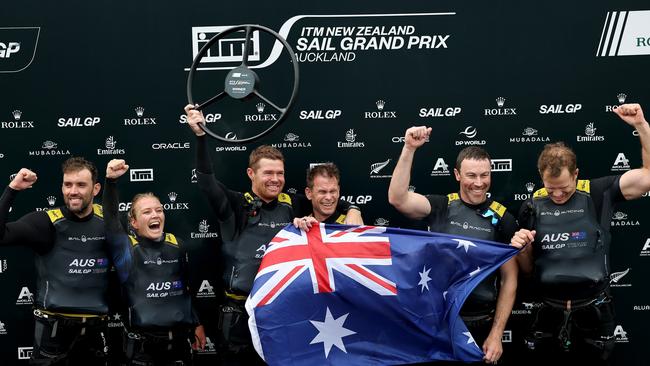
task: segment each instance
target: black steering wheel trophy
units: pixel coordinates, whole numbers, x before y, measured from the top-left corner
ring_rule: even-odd
[[[221,141],[232,143],[246,143],[260,138],[268,134],[286,118],[296,98],[298,89],[299,79],[298,61],[294,52],[286,40],[276,32],[264,26],[249,24],[245,24],[229,28],[221,32],[208,41],[200,50],[193,61],[187,80],[187,95],[189,104],[198,105],[197,110],[201,110],[210,105],[218,102],[227,96],[239,100],[246,100],[256,96],[272,107],[280,114],[270,126],[261,132],[249,137],[241,138],[229,138],[229,134],[223,136],[209,129],[204,124],[200,124],[201,128],[210,136]],[[280,42],[283,48],[287,50],[290,56],[293,69],[293,84],[290,98],[287,104],[283,107],[276,104],[260,93],[258,88],[260,81],[258,76],[249,65],[249,57],[252,34],[256,29],[270,35]],[[230,71],[225,78],[224,90],[202,102],[195,101],[193,94],[193,84],[196,72],[202,59],[208,52],[211,46],[232,33],[245,31],[245,39],[242,63]]]

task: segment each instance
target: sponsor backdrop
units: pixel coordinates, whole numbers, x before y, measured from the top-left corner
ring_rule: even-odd
[[[23,166],[37,171],[39,179],[34,188],[20,194],[12,208],[11,221],[33,210],[45,210],[62,204],[59,163],[70,156],[82,155],[96,162],[103,176],[107,160],[124,157],[132,169],[121,181],[121,210],[126,210],[133,193],[153,190],[165,205],[168,230],[185,239],[191,251],[193,290],[211,341],[199,360],[208,364],[215,356],[215,310],[220,297],[217,222],[194,182],[194,140],[181,110],[187,101],[185,83],[194,55],[210,38],[228,26],[249,23],[264,25],[282,34],[294,49],[300,66],[300,92],[288,119],[268,136],[247,146],[210,141],[216,175],[231,188],[242,190],[251,187],[245,173],[248,153],[259,143],[272,144],[283,151],[287,160],[287,189],[303,192],[305,170],[313,163],[335,161],[342,170],[342,198],[360,206],[367,224],[418,227],[400,216],[387,202],[387,187],[403,143],[404,129],[415,124],[433,127],[432,139],[417,152],[410,183],[416,192],[446,194],[458,188],[452,174],[455,156],[463,146],[478,145],[487,148],[494,157],[491,196],[516,212],[522,201],[541,185],[535,169],[536,155],[545,143],[563,139],[578,152],[581,179],[619,173],[641,165],[639,142],[632,129],[610,112],[622,102],[639,102],[650,112],[648,63],[650,59],[650,7],[632,2],[596,2],[587,7],[565,2],[526,3],[501,1],[477,4],[440,1],[433,4],[378,1],[372,7],[338,0],[325,4],[293,1],[277,3],[254,1],[245,4],[196,1],[173,4],[145,2],[114,3],[82,2],[51,2],[28,7],[18,2],[5,3],[0,28],[0,130],[0,171],[6,182]],[[611,261],[613,294],[618,312],[616,365],[640,365],[650,326],[650,265],[649,197],[620,205],[612,218],[613,241]],[[285,105],[293,78],[287,53],[273,50],[274,40],[262,33],[253,33],[249,59],[261,79],[261,90],[269,100],[222,101],[205,110],[209,125],[230,138],[241,137],[274,121],[280,113],[269,102]],[[31,295],[34,290],[34,266],[31,252],[23,248],[1,248],[0,255],[0,357],[3,365],[27,363],[32,340]],[[222,89],[225,72],[241,63],[243,33],[236,33],[214,45],[196,73],[195,99],[204,100]],[[539,302],[523,285],[504,338],[506,354],[512,363],[523,359],[522,333]],[[115,334],[121,325],[120,315],[113,315],[110,323]]]

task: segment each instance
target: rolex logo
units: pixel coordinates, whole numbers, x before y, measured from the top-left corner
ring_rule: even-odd
[[[619,93],[617,96],[618,102],[621,104],[625,103],[625,102],[627,95],[623,93]]]
[[[256,104],[256,108],[258,112],[259,113],[263,113],[266,106],[264,103],[261,102]]]
[[[503,107],[506,99],[502,97],[498,97],[497,99],[496,97],[496,102],[498,107]]]
[[[383,100],[377,100],[376,103],[375,103],[378,110],[381,111],[384,109],[385,105],[385,101]]]
[[[144,113],[145,108],[140,106],[139,106],[134,109],[136,113],[137,117],[142,117]]]
[[[585,135],[590,136],[594,136],[596,131],[596,127],[595,129],[594,124],[593,122],[588,124],[587,125],[585,129]]]
[[[168,195],[168,197],[170,201],[170,202],[174,203],[176,201],[177,197],[177,193],[175,192],[170,192]]]
[[[14,110],[12,113],[13,116],[16,121],[20,120],[21,119],[22,111],[18,110]]]
[[[203,233],[207,233],[209,229],[209,225],[207,224],[207,220],[203,219],[205,220],[200,221],[199,226],[199,232]]]
[[[105,147],[110,150],[112,150],[115,148],[116,144],[116,142],[113,136],[109,136],[105,141]]]
[[[531,182],[529,182],[525,184],[526,189],[528,193],[532,193],[535,187],[535,184]]]
[[[345,138],[347,142],[352,143],[355,141],[356,135],[353,129],[351,129],[346,132]]]
[[[52,196],[49,196],[46,198],[48,203],[50,207],[53,207],[55,205],[56,201],[56,197]]]

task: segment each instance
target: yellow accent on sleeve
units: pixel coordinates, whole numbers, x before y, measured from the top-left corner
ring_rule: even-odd
[[[61,209],[51,209],[53,210],[48,210],[47,213],[52,223],[53,223],[63,218],[64,218]]]
[[[541,188],[534,193],[533,198],[537,198],[544,197],[548,196],[548,193],[546,189],[545,188]]]
[[[131,235],[128,235],[129,238],[132,246],[136,246],[138,243],[137,239],[135,239],[137,238]]]
[[[578,180],[576,188],[577,190],[582,191],[586,193],[590,193],[590,180]]]
[[[288,194],[284,193],[280,193],[278,197],[278,202],[287,203],[285,204],[292,205],[291,197]]]
[[[344,224],[346,216],[345,214],[341,214],[335,221],[335,222],[340,224]]]
[[[452,203],[451,202],[459,199],[459,197],[458,193],[451,193],[447,195],[448,199],[448,204]]]
[[[174,234],[168,233],[166,233],[165,238],[165,242],[178,246],[179,245],[177,240]]]
[[[103,218],[103,208],[101,205],[97,204],[93,204],[93,213],[97,216],[101,218]]]
[[[503,217],[506,211],[506,207],[496,201],[494,201],[490,204],[490,208],[500,217]]]
[[[249,204],[253,202],[254,201],[254,197],[248,192],[247,192],[243,194],[245,195],[244,196],[246,200]]]

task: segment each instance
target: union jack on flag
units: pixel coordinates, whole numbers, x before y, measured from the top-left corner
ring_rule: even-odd
[[[322,224],[305,233],[290,225],[277,234],[266,251],[246,304],[253,343],[260,356],[270,365],[376,365],[413,363],[434,360],[480,361],[484,355],[459,317],[460,308],[474,287],[517,252],[514,248],[498,243],[422,231],[366,226],[355,227]]]

